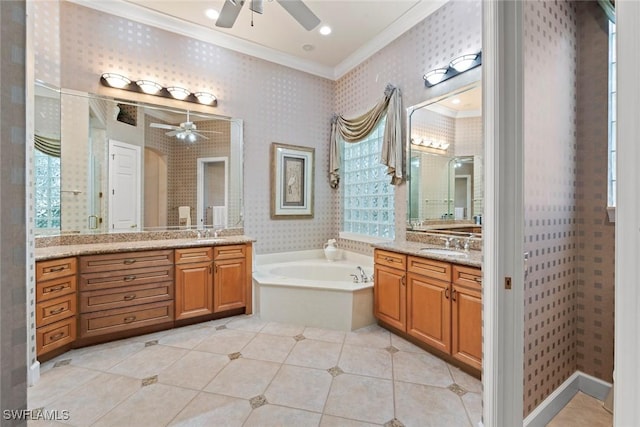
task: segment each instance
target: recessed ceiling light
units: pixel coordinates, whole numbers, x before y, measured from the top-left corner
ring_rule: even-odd
[[[309,44],[304,44],[302,47],[303,50],[308,52],[314,50],[315,47],[313,45]]]
[[[454,98],[451,102],[454,104],[460,104],[461,102],[462,101],[458,98]]]
[[[325,35],[329,35],[332,31],[331,27],[324,25],[326,26],[322,26],[319,30],[320,34]]]
[[[205,12],[206,16],[210,19],[212,20],[216,20],[219,16],[219,12],[217,10],[213,9],[207,9]]]

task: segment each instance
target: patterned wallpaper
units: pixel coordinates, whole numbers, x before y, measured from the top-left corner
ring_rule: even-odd
[[[608,382],[612,382],[614,338],[614,283],[615,229],[614,224],[608,221],[606,209],[607,197],[607,150],[608,128],[607,116],[608,94],[608,22],[602,10],[591,1],[578,6],[578,31],[580,47],[578,58],[578,101],[577,105],[578,143],[577,195],[578,199],[578,243],[579,247],[578,270],[576,337],[578,369]]]
[[[25,223],[25,180],[33,182],[32,171],[25,176],[25,154],[28,148],[33,146],[32,140],[26,144],[25,86],[25,58],[26,48],[25,1],[1,1],[0,6],[0,84],[0,142],[2,149],[0,153],[0,194],[3,201],[11,201],[0,204],[0,278],[2,285],[0,289],[0,358],[2,365],[0,372],[0,407],[4,410],[17,410],[26,409],[27,360],[27,314],[25,293],[28,289],[26,279],[32,275],[33,269],[25,270],[25,254],[32,256],[33,247],[26,248],[27,230]],[[3,419],[2,425],[21,425],[25,422]],[[31,277],[29,291],[33,288]]]
[[[525,250],[529,252],[528,275],[525,279],[524,360],[524,416],[528,414],[577,369],[576,345],[577,259],[576,137],[577,33],[576,4],[569,2],[524,2],[524,152]]]

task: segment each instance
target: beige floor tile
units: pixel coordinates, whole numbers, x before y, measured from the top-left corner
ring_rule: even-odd
[[[227,355],[232,353],[239,352],[255,337],[256,333],[239,330],[226,330],[215,331],[215,333],[204,339],[193,349],[195,350]]]
[[[345,339],[346,344],[379,348],[385,348],[391,345],[391,333],[375,324],[352,332],[347,332]]]
[[[428,353],[423,354],[404,352],[398,352],[393,355],[393,364],[394,380],[441,387],[447,387],[454,382],[446,362]]]
[[[266,335],[268,334],[259,333],[256,337],[247,344],[241,351],[243,358],[268,361],[281,363],[285,360],[296,343],[296,342],[292,337],[286,336]]]
[[[251,316],[249,317],[243,316],[239,317],[230,321],[226,324],[227,328],[231,329],[242,330],[252,332],[260,332],[267,324],[267,322],[263,321],[257,316]]]
[[[258,395],[263,394],[267,387],[271,382],[280,367],[277,363],[240,358],[232,361],[204,388],[204,391],[240,398],[249,399]]]
[[[471,422],[472,426],[478,426],[482,418],[482,397],[480,393],[467,393],[462,396],[462,401],[464,406],[467,411],[467,414]]]
[[[33,386],[28,388],[28,408],[31,409],[45,407],[66,394],[84,384],[99,375],[99,371],[92,370],[67,365],[62,367],[53,368],[41,375],[40,380]]]
[[[145,348],[144,342],[118,342],[118,344],[110,345],[102,345],[83,348],[71,357],[71,365],[97,370],[106,371],[120,362]]]
[[[269,322],[260,332],[266,334],[285,336],[289,337],[293,337],[300,334],[304,331],[304,326],[294,325],[290,324],[273,322]]]
[[[417,346],[401,337],[391,333],[391,345],[399,350],[407,352],[423,353],[427,352],[425,350]]]
[[[236,426],[241,427],[251,412],[251,405],[247,400],[207,393],[200,393],[179,413],[169,426],[192,427],[200,426],[204,427],[215,426],[234,427]]]
[[[156,383],[142,388],[100,419],[94,426],[99,427],[112,426],[116,427],[129,426],[162,426],[168,423],[197,395],[196,391]]]
[[[210,382],[230,361],[228,356],[204,352],[192,351],[159,373],[158,380],[160,383],[178,386],[198,390],[200,390]]]
[[[373,423],[382,424],[394,418],[393,397],[393,381],[369,377],[365,377],[347,374],[342,374],[334,378],[325,408],[326,414]]]
[[[582,392],[578,392],[572,399],[552,420],[546,427],[582,427],[586,426],[593,427],[609,427],[613,425],[612,418],[614,417],[602,407],[602,402]]]
[[[317,412],[322,412],[332,381],[332,377],[326,370],[322,370],[302,367],[283,365],[276,375],[264,394],[268,402],[274,404]]]
[[[267,404],[256,409],[251,413],[243,427],[317,427],[320,421],[321,414],[295,409],[272,405]]]
[[[106,373],[102,373],[59,399],[46,407],[47,410],[69,410],[70,419],[64,422],[77,426],[89,426],[141,388],[140,381],[132,378]]]
[[[285,362],[287,364],[314,368],[323,369],[327,369],[337,365],[342,348],[342,344],[332,342],[320,341],[310,339],[306,339],[296,343],[293,349],[290,353]]]
[[[111,343],[122,343],[130,341],[138,342],[142,342],[144,343],[149,341],[158,340],[164,336],[173,332],[176,329],[169,329],[151,333],[132,337],[117,341]]]
[[[392,355],[386,350],[378,348],[362,347],[353,345],[345,344],[342,350],[338,365],[344,372],[361,375],[371,376],[381,378],[392,379]]]
[[[446,389],[416,384],[395,382],[395,402],[396,418],[407,427],[472,427],[467,416],[465,409],[459,397],[454,393]]]
[[[159,344],[169,346],[188,349],[192,349],[206,338],[211,336],[216,332],[214,328],[202,327],[194,328],[184,330],[166,335],[160,338],[158,342]]]
[[[324,414],[319,427],[373,427],[380,426],[380,424],[374,424],[338,417]]]
[[[455,383],[462,387],[466,390],[470,392],[478,393],[482,393],[482,382],[476,378],[464,372],[458,368],[449,364],[448,366],[451,374]]]
[[[109,372],[141,379],[156,375],[182,357],[188,352],[188,350],[158,345],[152,345],[141,350],[109,369]]]
[[[338,343],[343,344],[346,334],[344,331],[340,331],[320,328],[306,327],[303,332],[303,335],[308,339]]]

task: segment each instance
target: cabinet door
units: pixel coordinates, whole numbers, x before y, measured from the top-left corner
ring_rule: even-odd
[[[408,279],[408,291],[407,300],[408,310],[407,333],[444,352],[449,353],[451,348],[451,326],[450,317],[451,313],[450,288],[449,283],[409,272]]]
[[[245,258],[238,258],[236,259],[222,260],[214,262],[214,312],[220,312],[238,308],[246,307],[246,263]]]
[[[176,265],[175,269],[176,273],[175,278],[175,302],[176,312],[175,319],[178,320],[205,315],[213,313],[213,287],[212,262],[201,262],[199,263]]]
[[[374,272],[374,313],[375,317],[396,328],[402,331],[406,331],[406,271],[375,264]]]
[[[453,284],[452,302],[453,310],[452,323],[453,331],[452,336],[453,340],[452,351],[453,357],[477,369],[481,369],[482,353],[482,329],[481,325],[482,317],[482,303],[480,290],[460,286]]]

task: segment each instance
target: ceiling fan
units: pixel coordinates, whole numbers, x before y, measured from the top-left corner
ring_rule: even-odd
[[[276,0],[290,15],[308,31],[310,31],[320,23],[320,19],[304,4],[302,0]],[[216,26],[224,28],[232,28],[246,0],[225,0],[224,4],[219,16],[216,21]],[[249,8],[254,12],[263,14],[263,0],[249,0],[250,4]]]
[[[164,134],[170,136],[174,136],[180,140],[185,140],[189,142],[195,142],[197,138],[208,139],[203,133],[215,133],[220,134],[223,132],[206,130],[197,130],[196,124],[189,119],[189,111],[187,111],[187,120],[178,126],[161,123],[151,123],[149,127],[170,130]]]

